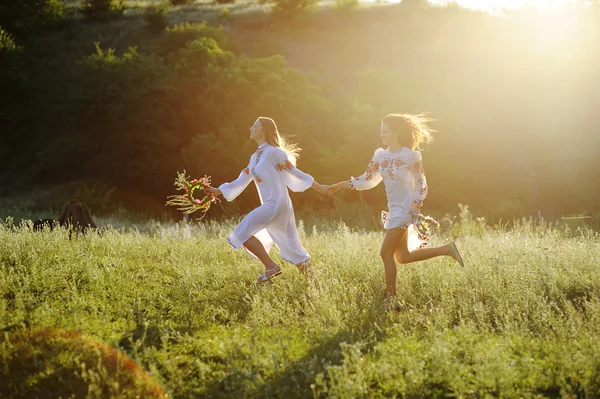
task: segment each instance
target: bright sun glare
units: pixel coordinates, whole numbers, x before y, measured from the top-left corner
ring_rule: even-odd
[[[537,50],[542,51],[552,51],[575,37],[578,26],[578,18],[577,13],[567,13],[567,5],[586,5],[582,0],[427,0],[431,5],[445,6],[455,4],[461,7],[473,10],[481,11],[496,15],[517,10],[534,11],[528,17],[537,39]],[[362,0],[366,2],[401,3],[403,0]]]
[[[565,5],[577,2],[579,0],[428,0],[430,4],[444,5],[453,4],[453,3],[465,8],[493,13],[498,13],[504,10],[513,10],[525,7],[531,8],[543,11],[555,9]],[[388,0],[389,3],[398,3],[402,0]],[[366,1],[374,2],[378,0],[368,0]]]

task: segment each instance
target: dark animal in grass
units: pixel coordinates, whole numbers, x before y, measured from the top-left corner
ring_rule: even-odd
[[[70,228],[77,232],[81,232],[86,233],[88,229],[97,227],[91,216],[86,203],[82,202],[77,199],[70,201],[59,220],[60,226]]]
[[[87,204],[76,199],[69,202],[58,221],[51,219],[38,219],[33,222],[33,227],[34,231],[42,231],[45,225],[52,229],[59,226],[65,228],[72,228],[77,233],[81,232],[86,233],[88,229],[97,227],[91,216]]]
[[[35,231],[39,231],[43,230],[44,226],[45,226],[52,230],[53,229],[59,226],[59,221],[52,219],[38,219],[34,221],[33,222],[33,230]]]

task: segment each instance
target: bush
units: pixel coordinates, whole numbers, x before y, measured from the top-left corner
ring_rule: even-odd
[[[0,26],[0,55],[4,54],[3,53],[15,51],[18,48],[13,37]]]
[[[74,331],[43,328],[44,329],[26,330],[10,335],[10,345],[3,339],[2,346],[3,350],[0,356],[8,377],[0,390],[0,396],[13,397],[80,397],[114,397],[133,398],[137,397],[158,398],[168,397],[164,391],[151,375],[129,357],[112,346],[86,334],[81,334]]]
[[[123,14],[125,7],[124,0],[84,0],[84,2],[81,11],[87,20],[96,21],[113,17]]]
[[[144,13],[144,20],[147,22],[147,26],[150,31],[154,33],[159,33],[163,31],[167,26],[166,15],[170,8],[170,4],[165,2],[155,6],[153,5],[147,7]]]
[[[360,4],[359,0],[335,0],[335,4],[337,8],[342,9],[353,9],[358,8]]]
[[[5,166],[7,162],[17,151],[20,147],[22,136],[15,133],[14,129],[22,128],[23,124],[21,123],[24,115],[28,110],[27,106],[25,105],[30,98],[27,91],[29,84],[29,77],[26,71],[22,48],[16,44],[13,36],[0,27],[0,88],[0,104],[3,104],[0,108],[0,170],[5,170]]]
[[[267,4],[272,4],[274,11],[282,14],[291,15],[301,12],[305,11],[315,6],[318,2],[318,0],[260,0],[260,3]]]
[[[224,29],[211,27],[205,22],[194,24],[187,22],[170,27],[168,27],[159,39],[157,52],[162,56],[172,53],[184,47],[191,42],[202,37],[211,38],[216,41],[220,48],[227,49],[229,46],[229,40],[227,34]]]
[[[9,0],[0,5],[0,25],[10,33],[19,37],[34,35],[49,29],[54,29],[61,25],[66,19],[65,5],[62,1],[56,0]]]
[[[230,13],[230,9],[226,7],[224,8],[223,8],[219,16],[220,19],[229,19],[231,15]]]
[[[192,1],[190,0],[170,0],[170,2],[173,6],[177,6],[189,4]]]

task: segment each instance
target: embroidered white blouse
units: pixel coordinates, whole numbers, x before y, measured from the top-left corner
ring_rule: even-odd
[[[300,264],[308,261],[310,256],[302,245],[298,235],[294,213],[288,189],[297,192],[302,192],[311,187],[314,181],[313,177],[297,169],[290,161],[285,151],[264,142],[251,157],[248,165],[234,182],[225,183],[218,187],[227,201],[231,201],[241,194],[251,181],[254,181],[258,191],[261,205],[246,215],[234,231],[228,238],[229,243],[235,249],[239,249],[251,236],[256,236],[262,243],[268,252],[274,243],[279,248],[282,259],[295,264]]]
[[[356,178],[352,177],[349,181],[349,187],[358,190],[367,190],[375,187],[383,180],[386,191],[389,213],[382,212],[382,219],[385,229],[402,228],[407,229],[417,218],[424,200],[427,196],[428,188],[422,164],[422,156],[420,152],[404,147],[399,151],[394,153],[382,148],[377,149],[364,174]]]

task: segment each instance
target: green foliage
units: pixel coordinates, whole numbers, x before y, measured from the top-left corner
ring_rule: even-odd
[[[131,387],[131,371],[144,370],[174,397],[448,397],[479,397],[594,396],[600,387],[597,371],[600,364],[600,282],[598,234],[587,231],[577,238],[566,238],[554,227],[534,229],[524,224],[509,229],[488,231],[484,238],[464,233],[459,241],[467,265],[463,270],[447,257],[406,265],[398,269],[398,291],[404,307],[400,312],[386,313],[383,308],[383,267],[378,252],[384,233],[353,232],[342,224],[305,229],[300,222],[300,236],[311,254],[317,280],[310,284],[292,265],[283,266],[283,274],[262,287],[252,283],[262,266],[242,251],[232,251],[225,239],[237,222],[216,223],[209,221],[187,226],[151,222],[118,230],[107,227],[71,241],[63,229],[34,233],[28,224],[16,225],[10,219],[0,225],[0,344],[0,392],[1,397],[13,397],[16,388],[25,396],[54,397],[106,389],[105,398]],[[136,362],[123,369],[116,367],[123,352]],[[53,390],[36,391],[45,381]],[[438,245],[447,237],[434,237]],[[60,332],[79,331],[65,337]],[[110,221],[97,218],[100,226]]]
[[[220,19],[229,19],[231,16],[230,9],[226,7],[222,9],[219,16]]]
[[[140,14],[102,24],[78,24],[77,37],[59,32],[33,33],[27,38],[2,25],[22,48],[11,51],[14,42],[5,35],[0,63],[0,196],[78,180],[101,181],[117,188],[115,196],[130,196],[128,205],[162,212],[165,196],[172,194],[171,177],[175,171],[185,169],[195,176],[212,175],[216,184],[235,178],[255,149],[247,140],[247,128],[258,115],[274,116],[282,132],[303,147],[299,167],[325,184],[361,174],[376,148],[381,146],[379,122],[386,113],[431,111],[437,133],[422,155],[431,191],[423,210],[441,217],[458,203],[469,203],[472,215],[483,216],[492,224],[540,212],[554,221],[564,215],[597,215],[600,172],[596,148],[600,148],[600,138],[597,134],[599,98],[592,89],[597,86],[600,63],[590,50],[600,36],[600,9],[595,3],[580,9],[571,10],[560,18],[577,18],[578,28],[556,40],[545,41],[537,32],[537,16],[499,18],[458,8],[385,6],[347,14],[326,11],[293,21],[253,15],[226,28],[216,29],[205,23],[170,26],[159,34],[149,35]],[[322,198],[311,192],[293,195],[297,206],[332,211],[343,201],[371,213],[355,217],[376,226],[379,211],[387,206],[382,185],[367,192],[347,192],[337,199]],[[225,204],[217,213],[246,212],[256,204],[256,193],[250,188],[238,204]],[[197,17],[193,7],[177,11],[172,19],[192,19]],[[29,2],[1,3],[0,19],[6,17],[7,4],[34,4]],[[101,42],[102,55],[91,54],[94,40]],[[575,98],[581,101],[550,101],[557,98]],[[156,27],[164,23],[158,14]]]
[[[450,235],[455,239],[466,235],[478,237],[482,237],[489,233],[485,218],[481,217],[474,217],[472,213],[469,210],[469,205],[458,204],[460,212],[457,217],[450,215],[446,215],[443,221],[446,225],[445,227],[449,230]]]
[[[36,143],[36,162],[27,169],[38,180],[48,173],[60,175],[60,183],[87,177],[111,183],[127,192],[143,190],[149,194],[158,188],[161,192],[156,203],[164,204],[164,198],[172,193],[171,178],[174,170],[186,168],[193,175],[210,173],[218,183],[237,175],[246,163],[251,151],[239,134],[260,114],[268,114],[285,121],[282,127],[291,132],[302,131],[314,113],[328,109],[317,88],[299,71],[290,69],[281,57],[262,59],[239,58],[226,48],[227,38],[222,29],[211,28],[204,24],[185,24],[169,28],[141,51],[133,47],[120,54],[114,49],[104,49],[96,42],[96,53],[84,57],[65,71],[65,81],[56,94],[56,122],[63,124],[63,132]],[[214,158],[198,157],[196,150],[203,154],[210,147],[215,148],[213,155],[222,152],[223,159],[231,160],[214,172]],[[220,145],[224,140],[232,144],[227,148]],[[203,140],[207,137],[218,137],[213,140]],[[245,193],[249,199],[254,193]]]
[[[217,28],[211,27],[205,22],[193,24],[187,22],[169,27],[168,27],[158,40],[157,49],[158,55],[167,56],[176,51],[184,47],[191,41],[202,38],[210,38],[216,41],[220,48],[227,49],[229,46],[229,39],[227,34],[223,28]]]
[[[360,1],[358,0],[335,0],[335,4],[337,8],[345,10],[346,9],[354,9],[359,7],[360,5]]]
[[[6,53],[15,51],[20,48],[16,44],[13,36],[6,32],[0,25],[0,57]]]
[[[29,85],[29,81],[24,64],[23,48],[16,43],[13,36],[0,27],[0,87],[3,87],[0,91],[0,132],[0,170],[6,170],[7,165],[19,147],[21,138],[17,135],[13,134],[14,129],[22,126],[22,122],[25,112],[24,102],[27,95],[27,90]]]
[[[104,214],[115,211],[120,205],[115,199],[115,195],[116,187],[110,185],[104,182],[97,180],[76,180],[63,184],[59,184],[47,189],[43,189],[35,188],[29,191],[14,195],[10,198],[6,198],[0,202],[0,208],[5,209],[10,208],[13,204],[18,204],[19,209],[16,213],[27,215],[37,214],[41,218],[47,218],[49,214],[53,215],[52,218],[58,219],[59,215],[63,212],[65,207],[71,200],[76,198],[85,199],[84,201],[95,215]]]
[[[7,0],[0,5],[0,25],[9,32],[19,37],[24,36],[26,37],[59,27],[65,22],[66,16],[66,6],[64,2],[59,0]]]
[[[151,5],[146,8],[144,12],[144,19],[147,23],[147,26],[150,31],[154,33],[158,33],[162,32],[166,28],[168,24],[166,16],[170,8],[169,3],[165,2],[156,5]]]
[[[290,16],[296,14],[306,11],[314,7],[318,2],[318,0],[261,0],[258,2],[265,4],[271,4],[273,7],[273,11],[281,14]]]
[[[93,21],[97,21],[115,17],[123,14],[125,7],[125,0],[84,0],[84,1],[81,7],[81,11],[86,19]]]
[[[112,398],[165,398],[166,394],[150,375],[128,357],[111,346],[91,337],[72,331],[64,331],[52,328],[35,329],[11,336],[11,340],[2,342],[2,352],[0,356],[4,365],[14,371],[0,390],[0,394],[7,397],[51,397],[57,395],[61,397],[81,397],[90,396]]]
[[[172,5],[175,6],[179,6],[188,4],[193,0],[169,0]]]

